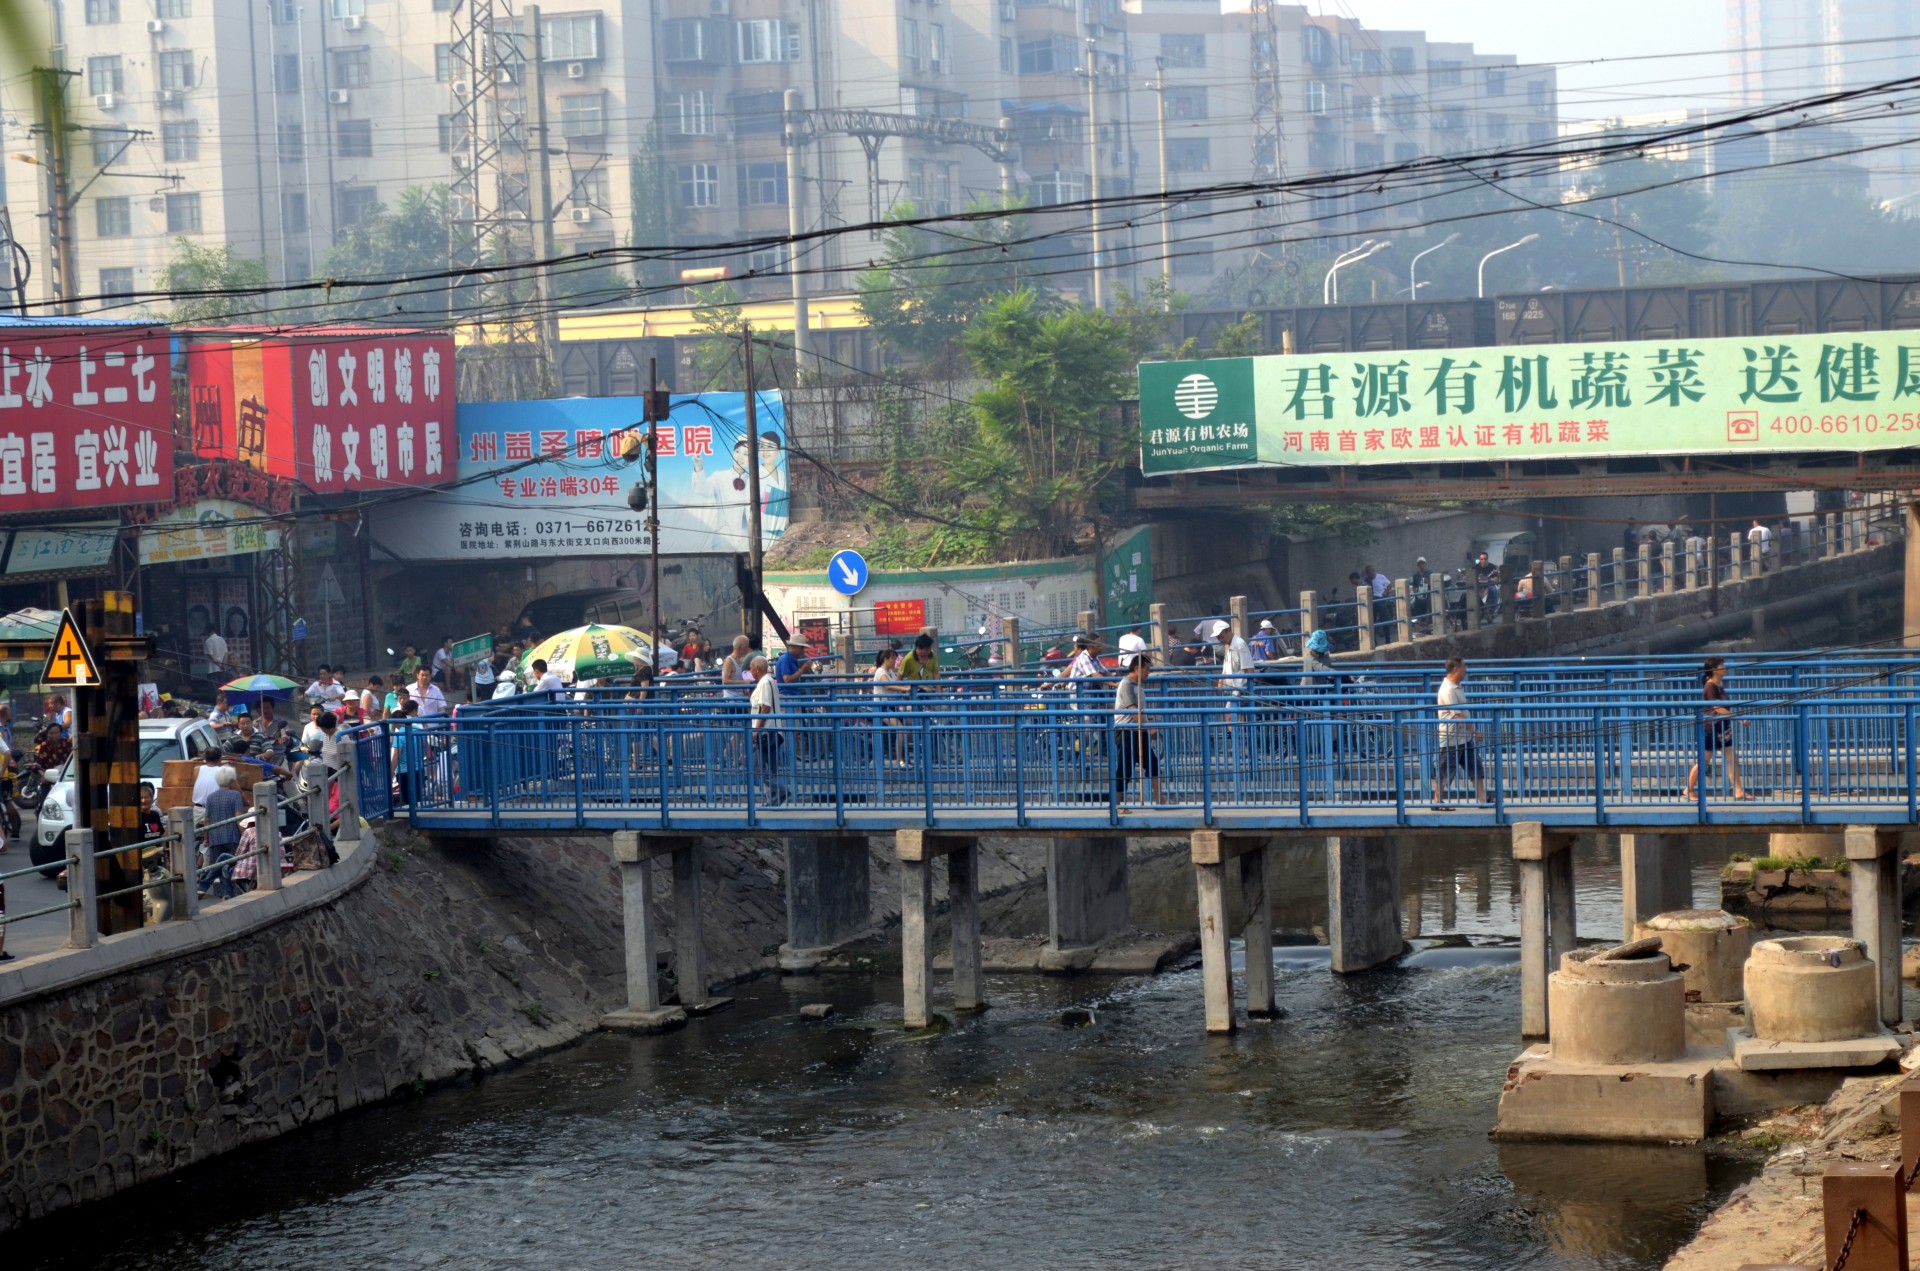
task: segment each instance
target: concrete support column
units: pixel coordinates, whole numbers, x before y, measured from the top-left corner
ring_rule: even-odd
[[[1206,1032],[1211,1033],[1231,1033],[1235,1027],[1224,881],[1226,868],[1221,862],[1203,863],[1195,861],[1198,924],[1203,965],[1203,985]]]
[[[1837,530],[1837,513],[1827,512],[1815,522],[1822,527],[1821,559],[1831,559],[1839,554],[1839,548]]]
[[[933,976],[933,959],[930,931],[932,903],[931,860],[904,860],[899,861],[902,895],[901,916],[903,959],[903,1013],[905,1026],[910,1029],[926,1028],[932,1021],[931,999]]]
[[[1149,606],[1150,637],[1155,656],[1156,664],[1165,666],[1170,648],[1165,605],[1156,603]]]
[[[1642,599],[1652,594],[1652,550],[1650,544],[1643,542],[1638,545],[1636,550],[1637,566],[1636,595]]]
[[[1685,588],[1689,592],[1699,590],[1703,584],[1701,573],[1702,540],[1695,535],[1687,539],[1685,547],[1686,553]]]
[[[1248,602],[1245,595],[1229,596],[1229,623],[1232,636],[1244,639],[1251,638],[1251,629],[1248,620]]]
[[[1469,567],[1465,572],[1464,582],[1466,590],[1466,627],[1469,632],[1480,630],[1481,625],[1481,589],[1477,583],[1472,571]]]
[[[197,840],[194,808],[190,805],[173,808],[168,815],[169,828],[177,841],[170,846],[168,869],[174,874],[171,908],[174,919],[190,920],[197,916],[199,907]]]
[[[1674,543],[1670,540],[1661,545],[1660,594],[1673,594],[1676,589],[1675,568],[1676,556]]]
[[[696,842],[677,846],[672,853],[673,893],[675,912],[673,947],[680,1002],[683,1007],[693,1009],[706,1006],[711,1000],[704,948],[701,894],[701,846]]]
[[[99,942],[100,935],[98,891],[95,869],[95,831],[73,827],[66,832],[65,841],[67,846],[69,895],[74,907],[69,911],[70,921],[68,946],[72,948],[91,948]]]
[[[620,874],[627,1005],[603,1018],[603,1025],[651,1032],[683,1022],[687,1015],[681,1008],[665,1005],[659,986],[657,952],[659,935],[654,910],[653,866],[656,854],[671,850],[675,840],[645,839],[631,831],[611,835],[613,854]]]
[[[1022,664],[1022,647],[1020,631],[1020,619],[1015,615],[1003,615],[1001,620],[1003,647],[1002,656],[1005,666],[1010,670],[1019,670]]]
[[[1897,1024],[1902,1018],[1900,837],[1899,832],[1871,826],[1848,826],[1844,835],[1852,900],[1852,935],[1866,945],[1867,958],[1878,967],[1880,1016],[1884,1024]]]
[[[1273,945],[1271,907],[1268,886],[1268,850],[1261,846],[1240,856],[1241,897],[1246,919],[1243,935],[1245,952],[1245,981],[1248,1016],[1255,1018],[1271,1018],[1277,1015],[1273,967]]]
[[[1363,971],[1399,956],[1405,947],[1401,924],[1399,862],[1396,843],[1384,838],[1330,837],[1326,840],[1329,908],[1328,932],[1332,971],[1345,974]]]
[[[903,1000],[905,1023],[908,1028],[927,1028],[932,1022],[933,953],[931,943],[932,893],[932,860],[939,855],[949,855],[949,894],[957,1009],[972,1010],[983,1007],[975,840],[971,836],[908,828],[895,833],[896,855],[900,864],[902,892]]]
[[[779,952],[780,967],[790,972],[815,969],[833,947],[863,936],[871,928],[870,858],[866,839],[860,835],[794,834],[786,837],[786,900],[788,939]]]
[[[1584,607],[1589,610],[1598,608],[1600,604],[1601,578],[1600,553],[1591,552],[1586,555],[1586,570]]]
[[[1406,578],[1396,579],[1393,586],[1394,620],[1394,640],[1401,643],[1411,643],[1414,638],[1412,615],[1412,597],[1410,580]]]
[[[278,788],[276,783],[267,781],[254,784],[252,810],[255,818],[256,848],[261,854],[256,859],[255,886],[262,891],[280,890],[284,881],[279,862],[280,827],[277,800]],[[317,832],[324,833],[324,823]]]
[[[1617,602],[1628,598],[1627,572],[1626,564],[1627,558],[1624,547],[1615,547],[1613,551],[1613,588],[1612,599]]]
[[[1920,647],[1920,503],[1908,501],[1905,505],[1904,579],[1902,641],[1905,647]]]
[[[1047,877],[1049,920],[1048,954],[1092,947],[1127,928],[1129,920],[1129,872],[1126,838],[1115,836],[1053,836],[1047,840]]]
[[[977,842],[970,840],[948,854],[948,885],[955,1009],[971,1013],[985,1008],[978,885]]]
[[[1318,628],[1318,600],[1316,591],[1308,590],[1299,593],[1299,627],[1300,643],[1303,649],[1307,637]]]
[[[1521,913],[1522,1035],[1531,1040],[1549,1036],[1547,979],[1556,965],[1559,945],[1571,949],[1574,937],[1572,909],[1571,833],[1548,830],[1538,822],[1522,822],[1512,826],[1512,846],[1520,892]]]
[[[1692,884],[1689,858],[1685,842],[1677,837],[1653,834],[1623,834],[1619,836],[1622,880],[1623,940],[1634,940],[1637,925],[1661,913],[1692,908]]]
[[[340,794],[339,803],[339,825],[335,835],[336,848],[359,843],[361,836],[361,818],[357,749],[355,744],[345,744],[338,748],[338,767],[336,778]]]
[[[1363,654],[1371,654],[1374,649],[1373,603],[1370,588],[1363,582],[1355,598],[1354,610],[1358,651]]]
[[[1748,577],[1747,543],[1744,534],[1734,531],[1728,535],[1729,561],[1729,580],[1738,580]]]

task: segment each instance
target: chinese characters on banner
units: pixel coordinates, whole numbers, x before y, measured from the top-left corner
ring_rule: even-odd
[[[238,460],[321,493],[442,485],[455,478],[453,344],[451,337],[421,332],[333,332],[226,342],[198,341],[188,349],[190,423],[195,453]]]
[[[1865,451],[1920,446],[1920,332],[1876,332],[1623,343],[1329,353],[1143,364],[1139,367],[1143,469],[1148,475],[1268,464],[1327,466],[1782,451]]]
[[[66,332],[13,328],[0,330],[0,513],[111,506],[169,499],[173,492],[172,434],[166,334],[153,328],[103,328]]]
[[[925,600],[884,600],[875,602],[873,618],[875,634],[881,636],[916,635],[927,626],[927,608]]]

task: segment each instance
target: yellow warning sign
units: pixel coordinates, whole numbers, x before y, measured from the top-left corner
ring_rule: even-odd
[[[42,679],[46,684],[73,688],[97,686],[102,682],[99,668],[93,653],[82,637],[70,611],[63,611],[60,626],[44,666]]]

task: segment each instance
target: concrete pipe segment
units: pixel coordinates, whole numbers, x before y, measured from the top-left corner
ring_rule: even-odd
[[[1745,967],[1745,1000],[1752,1035],[1761,1040],[1792,1042],[1825,1042],[1873,1036],[1878,1030],[1876,969],[1859,941],[1839,936],[1804,936],[1763,940],[1754,945]]]
[[[1580,950],[1562,956],[1561,968],[1548,979],[1552,1058],[1558,1062],[1610,1065],[1662,1062],[1683,1056],[1686,1045],[1685,984],[1655,940],[1640,940],[1608,950]]]
[[[1753,928],[1747,920],[1717,909],[1711,910],[1679,910],[1662,913],[1636,925],[1635,938],[1658,938],[1674,969],[1682,975],[1688,1001],[1704,1002],[1739,1002],[1744,993],[1744,966],[1752,946]]]

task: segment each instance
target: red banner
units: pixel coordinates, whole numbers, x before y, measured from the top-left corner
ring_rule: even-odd
[[[455,477],[453,338],[430,333],[339,330],[280,337],[195,341],[188,357],[194,451],[203,455],[235,459],[274,475],[292,477],[308,489],[323,493],[442,485]]]
[[[67,331],[0,327],[0,514],[119,505],[169,500],[173,493],[173,444],[167,334],[152,328],[104,328]]]
[[[881,600],[874,603],[874,625],[876,635],[890,636],[899,635],[917,635],[926,625],[926,602],[922,600]]]

